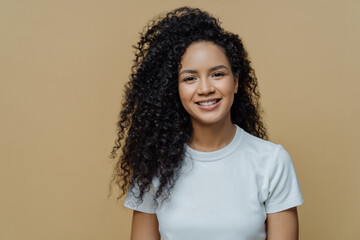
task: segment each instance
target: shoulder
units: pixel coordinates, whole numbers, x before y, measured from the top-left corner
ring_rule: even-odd
[[[250,134],[243,130],[242,131],[242,137],[240,146],[242,151],[249,151],[255,153],[260,153],[264,154],[268,156],[271,156],[284,149],[282,145],[274,143],[268,140],[265,140]]]
[[[237,150],[237,156],[243,156],[246,160],[246,162],[250,163],[258,169],[262,169],[267,174],[278,165],[287,165],[291,164],[291,158],[287,151],[286,151],[282,145],[271,142],[252,135],[241,129],[242,133],[241,141]]]

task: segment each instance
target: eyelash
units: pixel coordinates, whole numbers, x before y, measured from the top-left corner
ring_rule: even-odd
[[[188,77],[183,80],[184,81],[189,81],[194,80],[194,77]]]
[[[213,75],[217,75],[215,74],[219,75],[214,77],[218,77],[223,76],[226,74],[218,72],[213,74]]]
[[[216,77],[220,77],[226,75],[223,73],[217,72],[212,75],[212,76]],[[194,77],[188,77],[183,80],[184,81],[190,81],[194,80]],[[218,76],[215,76],[216,75]]]

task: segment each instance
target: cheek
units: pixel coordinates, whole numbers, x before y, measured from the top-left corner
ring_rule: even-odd
[[[181,86],[180,84],[179,89],[179,94],[181,102],[185,109],[187,108],[186,105],[190,103],[189,102],[191,99],[191,89],[190,89],[185,86]]]
[[[228,97],[234,96],[235,92],[235,82],[231,79],[230,79],[225,82],[220,83],[217,87],[221,92],[224,95]]]

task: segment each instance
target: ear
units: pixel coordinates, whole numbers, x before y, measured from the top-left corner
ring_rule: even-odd
[[[239,80],[239,76],[237,74],[234,78],[235,83],[234,88],[234,94],[236,94],[238,90],[238,87],[239,83],[238,85]]]

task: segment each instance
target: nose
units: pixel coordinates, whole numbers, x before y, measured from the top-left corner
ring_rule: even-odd
[[[197,93],[200,95],[207,95],[214,92],[214,87],[210,79],[206,78],[201,78],[198,83]]]

